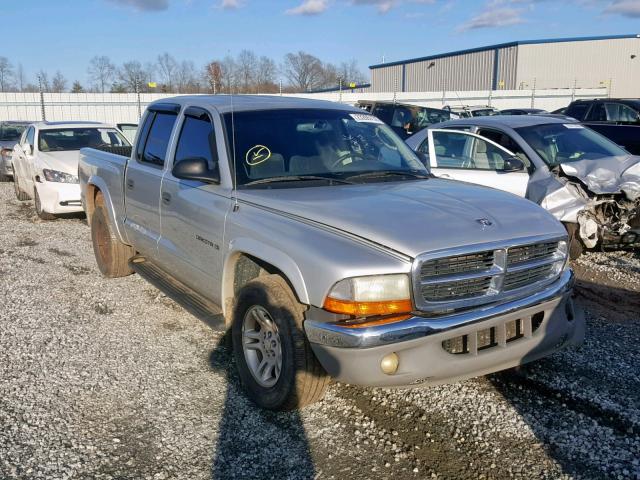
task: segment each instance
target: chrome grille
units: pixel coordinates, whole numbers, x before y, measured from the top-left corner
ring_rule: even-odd
[[[503,289],[506,291],[517,289],[546,278],[552,273],[553,268],[553,264],[546,264],[548,265],[543,265],[529,269],[507,273],[504,280]]]
[[[553,242],[549,242],[510,248],[508,252],[507,265],[510,266],[530,261],[548,258],[552,257],[557,250],[558,246],[558,241]]]
[[[488,269],[494,264],[494,251],[488,251],[464,255],[455,256],[438,259],[423,264],[421,270],[421,276],[424,278],[455,274]]]
[[[456,249],[418,256],[414,265],[414,295],[416,306],[420,310],[434,312],[444,312],[462,308],[467,308],[493,302],[515,298],[529,293],[531,288],[552,282],[560,274],[566,258],[566,240],[542,238],[538,241],[534,238],[510,245],[498,244],[488,244],[477,246],[475,250],[465,249]]]

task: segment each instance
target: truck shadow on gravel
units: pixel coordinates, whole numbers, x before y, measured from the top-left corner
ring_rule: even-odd
[[[299,412],[272,412],[261,409],[255,405],[245,396],[236,373],[230,339],[230,332],[226,332],[210,355],[210,367],[225,376],[227,380],[226,400],[220,423],[212,464],[211,475],[212,480],[241,478],[246,479],[316,479],[316,471],[304,427]]]
[[[565,474],[589,479],[632,478],[633,472],[640,476],[640,469],[631,463],[637,457],[633,445],[640,437],[640,424],[632,420],[640,406],[640,384],[635,375],[628,375],[629,368],[637,372],[640,365],[629,365],[630,360],[640,358],[637,353],[640,323],[640,292],[579,279],[576,287],[577,301],[585,308],[587,322],[585,343],[577,349],[558,352],[551,356],[520,367],[491,375],[487,377],[495,389],[522,417],[542,444],[547,456],[559,464]],[[607,359],[607,367],[604,372],[600,364],[594,364],[593,359]],[[635,346],[635,354],[624,344]]]

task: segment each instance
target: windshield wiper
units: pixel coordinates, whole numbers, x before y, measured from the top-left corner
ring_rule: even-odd
[[[433,177],[429,174],[425,174],[412,171],[392,170],[383,170],[381,171],[371,171],[357,174],[346,177],[349,180],[359,179],[376,178],[381,178],[389,176],[407,176],[418,179],[429,179]]]
[[[279,176],[260,179],[249,182],[243,185],[248,186],[262,184],[284,182],[309,181],[313,180],[318,181],[318,180],[338,183],[345,184],[350,184],[353,182],[332,177],[328,177],[311,175],[297,176],[299,175],[293,175],[289,176]]]

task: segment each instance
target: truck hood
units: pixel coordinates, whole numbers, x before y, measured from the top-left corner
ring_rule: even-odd
[[[596,160],[582,160],[561,164],[560,168],[565,175],[579,179],[591,192],[597,195],[623,193],[632,201],[640,197],[640,157],[630,155],[625,157],[621,156],[607,157]]]
[[[46,168],[59,171],[73,175],[77,175],[78,173],[79,151],[58,151],[54,152],[38,152],[38,158],[41,164],[42,168]]]
[[[353,234],[412,257],[422,253],[447,248],[547,234],[554,235],[566,235],[563,226],[543,209],[532,202],[498,190],[449,180],[431,179],[423,181],[414,181],[278,189],[238,190],[238,198],[256,205],[286,213]]]

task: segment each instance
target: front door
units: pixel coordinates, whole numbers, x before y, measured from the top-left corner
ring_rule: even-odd
[[[512,165],[515,155],[494,142],[472,133],[452,130],[434,129],[428,131],[428,151],[430,162],[432,173],[438,177],[447,178],[478,184],[502,190],[524,197],[526,193],[529,177],[527,171],[523,168],[516,171],[508,169],[507,165]]]
[[[174,276],[204,296],[220,303],[220,290],[212,287],[222,283],[222,268],[223,242],[225,218],[231,207],[231,200],[228,189],[223,189],[220,185],[176,178],[168,170],[162,181],[161,198],[161,213],[162,235],[159,245],[160,263]],[[205,159],[212,170],[218,170],[217,144],[213,119],[207,111],[197,107],[189,107],[185,111],[177,142],[172,167],[186,159],[199,157]]]

